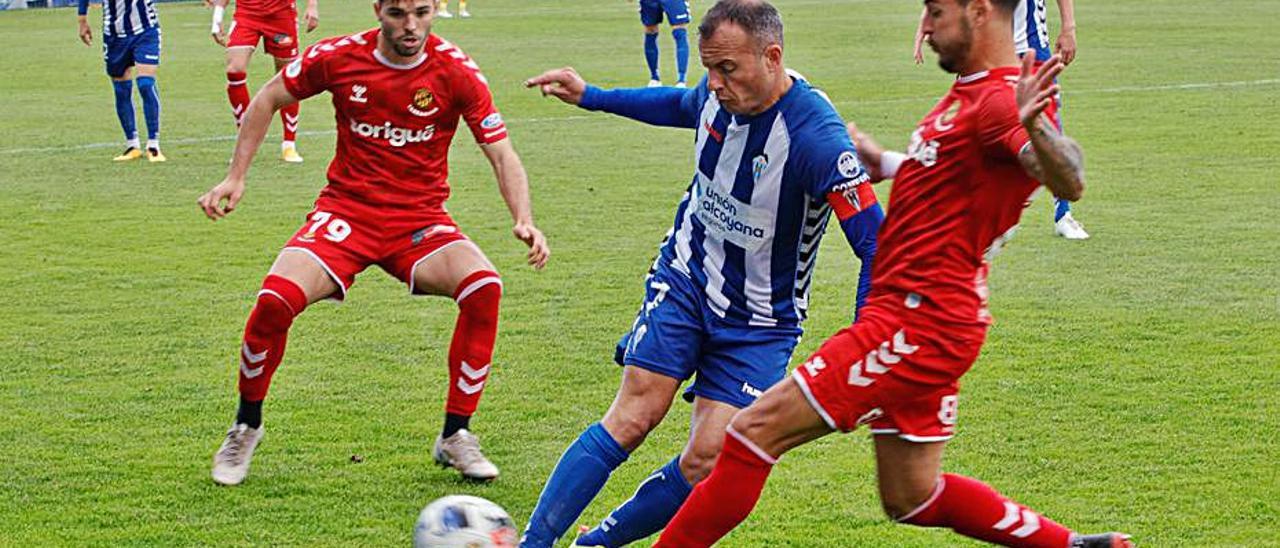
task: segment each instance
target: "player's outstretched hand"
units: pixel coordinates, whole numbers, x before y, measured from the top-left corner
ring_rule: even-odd
[[[310,33],[311,32],[318,27],[319,21],[318,8],[314,2],[309,2],[304,14],[305,26],[306,32]]]
[[[85,17],[79,17],[78,26],[78,35],[82,42],[87,46],[92,45],[92,31]]]
[[[872,183],[880,182],[885,178],[880,168],[884,148],[869,135],[861,131],[851,120],[846,126],[847,131],[855,147],[861,163],[867,171]]]
[[[1035,65],[1035,57],[1033,51],[1023,55],[1020,73],[1016,88],[1016,100],[1018,105],[1020,120],[1024,127],[1032,128],[1038,118],[1052,102],[1060,90],[1055,80],[1064,68],[1061,56],[1055,54],[1036,70]]]
[[[550,70],[540,75],[525,81],[525,87],[530,88],[537,87],[544,96],[550,95],[570,104],[579,105],[586,88],[586,83],[580,75],[570,66],[559,69]]]
[[[244,183],[225,179],[199,198],[197,202],[200,207],[208,218],[215,221],[224,217],[235,209],[244,192]],[[223,206],[224,199],[226,203]]]
[[[215,24],[212,30],[211,35],[213,40],[218,44],[224,47],[228,46],[227,45],[227,39],[226,34],[222,29],[220,24]]]
[[[527,255],[528,263],[536,269],[540,270],[545,266],[548,261],[550,255],[550,251],[545,237],[540,230],[530,223],[517,223],[513,228],[513,233],[517,238],[525,243],[530,249]]]

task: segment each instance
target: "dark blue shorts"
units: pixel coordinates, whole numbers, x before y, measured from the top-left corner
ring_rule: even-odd
[[[632,328],[618,343],[614,360],[620,365],[629,365],[681,380],[697,377],[684,393],[686,401],[698,396],[743,408],[749,405],[765,390],[784,378],[793,351],[803,330],[796,326],[776,327],[741,326],[730,324],[709,309],[704,292],[698,289],[687,275],[660,267],[648,281],[645,300]]]
[[[161,40],[160,29],[156,27],[152,27],[137,35],[118,37],[103,37],[104,58],[107,74],[114,78],[122,77],[128,69],[136,64],[156,65],[160,63]]]
[[[639,11],[642,24],[646,26],[654,26],[662,22],[664,11],[668,22],[670,25],[689,24],[691,20],[690,10],[688,2],[684,0],[639,0]]]

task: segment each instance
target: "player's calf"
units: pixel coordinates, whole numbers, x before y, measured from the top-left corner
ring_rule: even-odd
[[[453,297],[460,308],[449,353],[449,370],[450,380],[444,428],[433,449],[434,458],[440,465],[453,467],[469,479],[487,481],[497,477],[499,469],[481,453],[478,439],[468,430],[470,418],[476,411],[490,372],[502,291],[501,280],[497,272],[481,269],[466,276],[454,291]]]
[[[235,485],[241,483],[247,475],[251,459],[263,432],[261,414],[262,403],[267,393],[270,381],[283,356],[289,329],[294,319],[309,304],[305,292],[294,282],[281,276],[267,275],[248,321],[240,350],[238,383],[240,402],[236,420],[214,457],[212,475],[215,481],[224,485]]]

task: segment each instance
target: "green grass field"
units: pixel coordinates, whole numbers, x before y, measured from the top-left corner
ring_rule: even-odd
[[[634,4],[610,0],[474,0],[474,19],[437,22],[436,31],[466,49],[484,69],[531,176],[537,220],[551,241],[553,261],[543,273],[527,268],[487,164],[463,131],[452,156],[454,195],[449,209],[504,273],[506,288],[494,377],[474,425],[504,476],[490,486],[469,485],[430,463],[429,446],[439,427],[447,378],[444,362],[456,307],[445,299],[410,299],[392,278],[370,270],[342,306],[317,304],[298,320],[266,410],[267,434],[244,486],[219,489],[209,479],[210,459],[233,415],[237,342],[261,279],[321,187],[335,138],[328,99],[303,104],[300,167],[275,161],[277,137],[268,137],[239,211],[216,225],[202,218],[193,201],[224,174],[234,128],[225,99],[222,52],[208,37],[208,12],[198,4],[163,4],[164,56],[160,73],[168,164],[112,164],[120,137],[98,48],[79,45],[72,9],[0,13],[4,144],[0,156],[0,401],[0,545],[407,545],[418,509],[438,496],[463,492],[495,500],[523,524],[562,448],[607,408],[618,382],[611,347],[630,322],[644,292],[640,282],[690,174],[690,134],[575,110],[522,89],[519,82],[543,69],[572,63],[589,81],[608,86],[642,85],[646,79]],[[1110,0],[1078,2],[1080,57],[1064,77],[1067,128],[1088,151],[1089,190],[1075,211],[1095,237],[1081,244],[1054,238],[1045,198],[1028,210],[1019,237],[996,262],[991,282],[997,323],[964,388],[960,434],[949,449],[947,469],[983,478],[1009,495],[1081,530],[1125,529],[1146,546],[1280,546],[1280,131],[1280,47],[1273,1]],[[787,62],[827,90],[843,114],[896,148],[950,82],[935,65],[912,66],[909,47],[919,5],[899,0],[776,0],[787,22]],[[957,535],[893,525],[878,510],[868,437],[860,433],[827,438],[786,456],[752,518],[723,542],[725,546],[967,546]],[[825,243],[802,357],[848,320],[857,264],[838,232]],[[581,520],[594,524],[682,446],[689,406],[677,402],[667,421],[613,478]],[[321,28],[304,42],[374,26],[366,2],[321,3]],[[260,54],[249,76],[256,89],[270,69]],[[672,49],[665,34],[660,43],[668,76]]]

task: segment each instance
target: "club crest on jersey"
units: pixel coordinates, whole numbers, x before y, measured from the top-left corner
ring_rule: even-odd
[[[838,159],[837,166],[840,175],[848,179],[859,179],[866,178],[861,165],[854,152],[847,151],[842,152]]]
[[[753,159],[752,168],[753,181],[758,181],[762,174],[767,168],[769,164],[769,156],[763,153]]]
[[[414,115],[423,117],[432,115],[439,111],[439,107],[432,107],[434,100],[434,95],[428,88],[421,88],[415,91],[411,104],[408,106],[408,110]]]
[[[944,132],[954,128],[953,122],[958,116],[962,105],[960,100],[958,99],[951,104],[945,112],[935,119],[934,129],[940,132]]]

